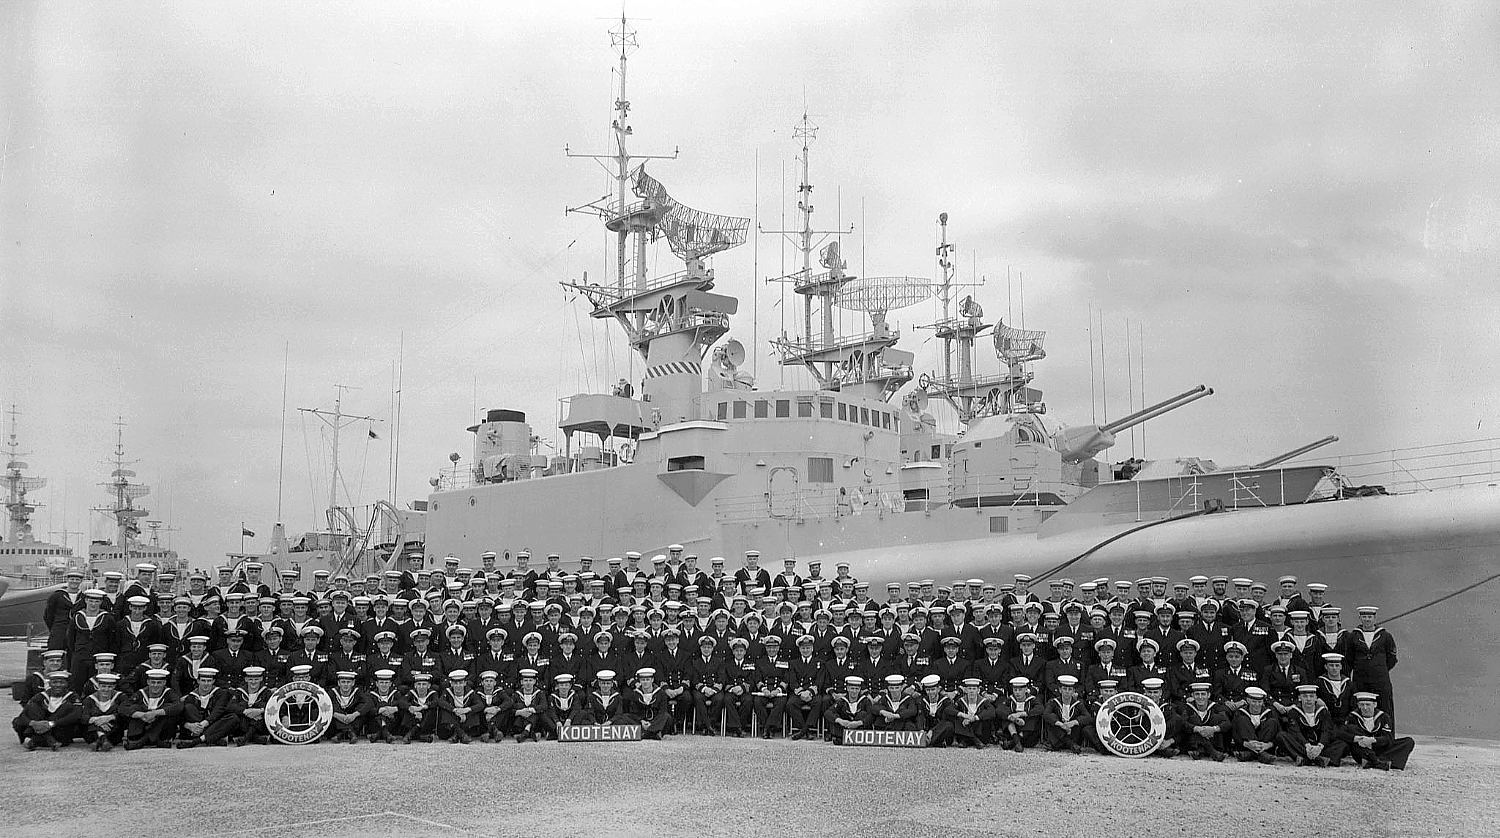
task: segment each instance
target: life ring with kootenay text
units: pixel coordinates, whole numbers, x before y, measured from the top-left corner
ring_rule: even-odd
[[[1147,696],[1133,692],[1122,692],[1110,697],[1100,707],[1095,720],[1096,730],[1102,743],[1112,754],[1127,758],[1147,757],[1161,746],[1167,734],[1166,719],[1161,707]]]
[[[291,745],[314,743],[327,732],[333,721],[333,704],[330,696],[320,685],[306,681],[293,681],[276,688],[268,698],[264,714],[264,721],[269,734],[279,742]]]

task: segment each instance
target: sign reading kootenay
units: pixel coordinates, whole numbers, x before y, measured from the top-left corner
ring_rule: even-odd
[[[638,725],[563,725],[558,728],[558,738],[560,742],[599,742],[640,741],[642,737],[642,727]]]
[[[843,731],[843,742],[847,745],[881,747],[905,747],[918,748],[927,746],[930,733],[923,731],[884,731],[855,729]]]
[[[306,681],[294,681],[276,688],[268,698],[264,714],[264,721],[270,735],[281,743],[292,745],[308,744],[321,738],[333,722],[333,708],[331,697],[320,685]]]

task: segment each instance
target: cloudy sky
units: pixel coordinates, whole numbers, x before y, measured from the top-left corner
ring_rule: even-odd
[[[1496,434],[1500,235],[1500,15],[1491,4],[1442,3],[1384,12],[1367,3],[1084,6],[1048,3],[678,3],[632,2],[642,45],[629,66],[636,151],[683,153],[650,168],[684,203],[778,227],[793,178],[791,129],[805,105],[819,129],[812,161],[819,226],[856,225],[843,247],[855,274],[932,276],[936,215],[947,210],[965,276],[988,280],[974,292],[992,318],[1019,307],[1017,275],[1024,275],[1026,325],[1050,330],[1038,380],[1053,414],[1075,423],[1102,414],[1103,378],[1112,417],[1127,411],[1126,320],[1145,347],[1144,393],[1153,400],[1204,382],[1219,394],[1151,425],[1144,453],[1248,462],[1334,432],[1344,454]],[[606,273],[608,242],[590,218],[563,212],[605,191],[599,167],[562,152],[606,150],[612,94],[611,3],[567,3],[517,13],[499,4],[19,3],[0,4],[0,399],[17,407],[33,473],[51,478],[35,529],[107,534],[96,514],[117,420],[175,546],[205,566],[238,546],[240,521],[263,535],[277,515],[280,438],[285,427],[284,517],[294,532],[312,526],[328,492],[319,431],[295,407],[331,407],[334,384],[350,384],[345,409],[390,420],[393,368],[404,340],[400,499],[419,497],[450,451],[468,454],[475,406],[522,408],[553,439],[559,397],[638,374],[618,334],[597,324],[556,283]],[[719,289],[743,298],[733,333],[756,352],[762,387],[805,384],[769,361],[765,342],[784,327],[779,286],[763,283],[790,258],[774,235],[717,258]],[[356,500],[389,492],[390,422],[352,426],[344,438],[345,481]],[[934,315],[928,303],[894,314],[927,368],[937,353],[911,325]],[[1103,313],[1104,359],[1090,375],[1089,310]],[[284,365],[291,413],[281,420]],[[674,269],[664,246],[654,269]]]

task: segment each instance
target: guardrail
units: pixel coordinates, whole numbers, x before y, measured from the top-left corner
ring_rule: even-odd
[[[1500,476],[1500,438],[1484,439],[1427,445],[1348,455],[1332,458],[1331,462],[1348,485],[1381,485],[1394,492],[1426,491],[1473,484],[1495,482]]]

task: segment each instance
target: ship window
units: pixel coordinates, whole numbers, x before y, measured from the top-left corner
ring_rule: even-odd
[[[799,400],[797,407],[797,412],[798,418],[813,418],[813,403]]]
[[[747,411],[747,403],[742,401],[736,401],[733,406],[733,417],[737,419],[742,419],[746,417]]]
[[[931,454],[930,459],[935,460],[939,459],[942,455],[941,449],[942,445],[931,445]]]
[[[881,416],[881,425],[883,429],[889,430],[891,426],[891,414],[882,411]]]
[[[1008,518],[1003,516],[993,516],[989,518],[989,533],[1004,533],[1008,532]]]
[[[717,419],[722,422],[728,418],[728,409],[729,405],[725,402],[722,402],[717,405]]]
[[[669,458],[667,464],[667,471],[696,470],[705,470],[705,458],[702,456],[682,456]]]
[[[755,418],[766,418],[769,414],[769,405],[767,401],[763,400],[757,400],[755,403],[754,414]]]
[[[923,488],[904,490],[903,494],[904,500],[925,500],[929,498],[928,490]]]
[[[829,457],[809,457],[807,469],[809,483],[833,483],[833,459]]]
[[[833,408],[834,402],[830,399],[823,398],[825,399],[820,399],[820,414],[822,418],[829,419],[833,418]]]
[[[869,410],[865,407],[860,407],[859,412],[860,416],[858,421],[862,424],[869,424]]]
[[[847,406],[843,403],[837,403],[837,419],[840,421],[847,421]]]
[[[790,400],[777,400],[776,405],[776,418],[788,418],[790,415]]]

